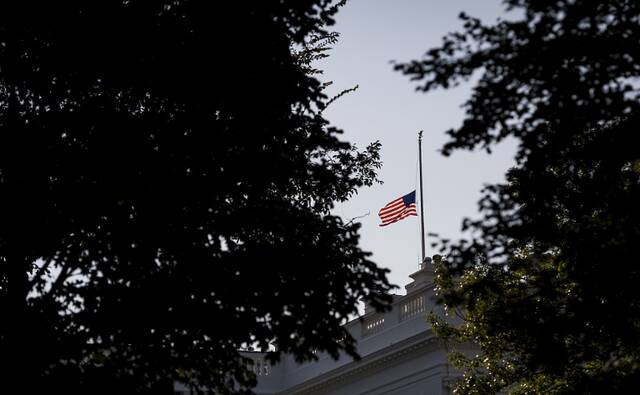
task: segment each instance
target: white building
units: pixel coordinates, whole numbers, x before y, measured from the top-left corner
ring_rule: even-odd
[[[433,273],[430,264],[410,276],[414,280],[406,286],[406,295],[394,297],[392,309],[380,315],[374,311],[366,311],[362,317],[345,325],[357,342],[357,350],[362,359],[356,361],[345,355],[336,361],[326,354],[320,354],[318,360],[301,364],[296,363],[292,356],[285,356],[276,366],[270,366],[264,359],[264,353],[247,353],[246,355],[254,360],[253,368],[258,376],[258,384],[254,390],[259,395],[286,395],[290,394],[339,395],[430,395],[451,394],[450,385],[460,375],[449,363],[444,345],[434,336],[426,319],[427,312],[434,311],[442,315],[442,307],[435,304]]]

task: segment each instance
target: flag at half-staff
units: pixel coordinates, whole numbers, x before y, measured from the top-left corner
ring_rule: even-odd
[[[416,192],[415,190],[390,202],[381,209],[378,214],[382,222],[379,226],[385,226],[403,219],[410,216],[417,216],[416,201]]]

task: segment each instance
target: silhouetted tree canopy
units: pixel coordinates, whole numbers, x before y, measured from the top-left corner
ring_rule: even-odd
[[[639,93],[640,61],[640,3],[635,1],[505,0],[514,18],[489,25],[463,14],[464,30],[445,37],[442,46],[429,50],[422,59],[395,66],[418,83],[421,91],[452,87],[466,80],[478,78],[466,106],[466,116],[461,126],[448,132],[451,138],[442,151],[447,155],[458,149],[487,148],[509,136],[518,138],[517,164],[508,174],[508,184],[488,186],[480,203],[482,219],[464,221],[463,228],[471,232],[471,240],[441,245],[448,257],[438,267],[437,283],[446,306],[463,314],[465,324],[454,328],[434,318],[434,326],[444,338],[460,341],[472,340],[483,350],[478,357],[453,356],[466,373],[457,390],[469,394],[522,393],[634,393],[640,383],[640,249],[640,135]]]
[[[314,358],[313,349],[354,354],[353,342],[341,325],[356,309],[360,298],[380,308],[388,301],[386,271],[378,268],[358,246],[358,225],[347,225],[329,212],[335,202],[351,197],[359,187],[375,183],[380,162],[377,142],[361,151],[338,138],[340,131],[328,125],[320,112],[329,102],[309,63],[321,37],[333,37],[324,29],[332,24],[336,8],[330,0],[244,1],[124,1],[3,2],[0,6],[0,302],[3,316],[0,326],[0,354],[3,389],[29,394],[45,387],[48,393],[171,393],[174,380],[222,392],[241,391],[255,380],[237,351],[242,347],[278,345],[275,357],[286,351],[302,359]]]

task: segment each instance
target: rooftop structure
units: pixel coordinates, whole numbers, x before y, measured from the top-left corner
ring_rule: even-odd
[[[251,352],[244,355],[254,360],[253,368],[258,377],[258,384],[254,390],[259,395],[312,394],[345,395],[368,394],[421,395],[450,394],[450,382],[460,376],[449,363],[444,345],[435,337],[425,316],[430,311],[443,315],[442,307],[435,304],[435,299],[432,266],[428,258],[420,269],[411,275],[413,281],[406,286],[406,295],[395,295],[391,310],[385,313],[379,313],[367,308],[364,315],[346,324],[346,328],[357,341],[357,351],[361,358],[358,362],[344,354],[337,360],[321,352],[317,360],[300,364],[291,356],[286,356],[277,364],[272,366],[265,361],[265,353]]]

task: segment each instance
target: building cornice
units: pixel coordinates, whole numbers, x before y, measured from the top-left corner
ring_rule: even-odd
[[[330,387],[338,386],[349,381],[355,380],[363,376],[373,374],[380,370],[431,351],[438,349],[444,349],[444,345],[433,334],[430,329],[408,338],[400,341],[382,349],[365,356],[361,360],[351,362],[335,369],[293,386],[283,391],[278,393],[278,395],[300,394],[312,394],[326,391]]]

